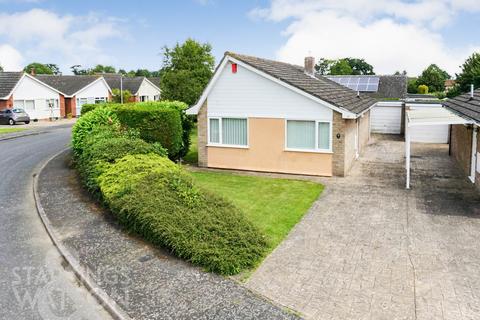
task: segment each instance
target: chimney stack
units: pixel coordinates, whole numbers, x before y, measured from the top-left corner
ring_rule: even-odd
[[[471,84],[470,89],[470,98],[473,99],[474,97],[474,84]]]
[[[30,70],[30,75],[35,76],[36,74],[35,69],[33,66]]]
[[[310,56],[309,57],[305,57],[304,64],[304,70],[306,74],[311,75],[313,76],[315,71],[314,69],[315,65],[315,58]]]

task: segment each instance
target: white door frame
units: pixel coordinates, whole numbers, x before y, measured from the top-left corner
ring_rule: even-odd
[[[469,178],[472,183],[475,183],[476,162],[478,161],[477,156],[477,134],[478,128],[477,128],[473,125],[472,130],[473,128],[472,132],[471,159],[470,174]]]

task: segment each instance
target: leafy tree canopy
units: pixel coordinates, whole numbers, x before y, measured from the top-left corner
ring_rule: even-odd
[[[28,73],[30,73],[34,68],[35,73],[38,74],[60,74],[60,72],[59,67],[55,64],[44,64],[36,62],[33,62],[24,67],[24,71]]]
[[[161,71],[161,79],[160,83],[162,91],[162,98],[169,100],[176,100],[185,102],[189,105],[193,105],[197,101],[212,75],[214,66],[214,58],[211,52],[212,48],[210,44],[206,43],[202,44],[192,39],[188,39],[182,44],[176,44],[174,48],[163,47],[163,67]]]
[[[366,62],[364,59],[347,57],[345,58],[334,60],[323,58],[319,60],[315,67],[318,72],[323,75],[371,75],[375,74],[373,70],[373,66]]]
[[[449,79],[450,75],[444,70],[440,69],[436,64],[432,64],[426,68],[417,79],[417,86],[424,85],[428,86],[429,90],[435,92],[443,92],[445,89],[445,80]]]
[[[79,65],[75,65],[70,67],[72,71],[75,75],[91,75],[105,73],[116,73],[116,71],[115,67],[111,66],[106,66],[99,64],[92,68],[80,68],[83,66]]]
[[[473,53],[469,58],[468,57],[461,67],[461,72],[458,74],[456,74],[456,82],[459,88],[459,92],[466,92],[470,90],[470,85],[473,84],[475,89],[480,88],[480,52]]]
[[[113,102],[117,103],[121,103],[122,101],[122,97],[120,89],[117,88],[112,90],[112,98]],[[130,98],[133,96],[129,90],[124,90],[122,91],[123,95],[123,103],[128,103]]]

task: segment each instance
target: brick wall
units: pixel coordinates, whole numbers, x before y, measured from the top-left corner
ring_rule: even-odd
[[[197,141],[198,149],[198,165],[201,167],[207,167],[208,163],[208,153],[207,142],[208,136],[207,131],[208,126],[207,109],[207,105],[208,99],[206,99],[204,103],[201,107],[197,115],[198,137],[198,143]]]
[[[332,167],[334,176],[345,176],[345,165],[344,161],[345,157],[345,133],[344,135],[345,128],[345,121],[340,113],[333,111],[332,139],[333,159]],[[336,136],[339,135],[339,138]]]
[[[462,125],[452,125],[451,140],[451,154],[457,162],[464,173],[468,176],[470,175],[471,152],[472,138],[472,128]]]
[[[60,107],[60,116],[63,118],[67,117],[66,116],[65,99],[66,98],[62,95],[60,95],[59,105]]]
[[[76,116],[76,98],[74,97],[72,98],[65,98],[65,111],[66,115],[71,114],[72,118]]]
[[[13,106],[13,95],[7,100],[0,100],[0,110],[6,109],[8,108],[12,108]]]

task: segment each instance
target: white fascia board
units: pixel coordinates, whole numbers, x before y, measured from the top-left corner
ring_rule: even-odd
[[[218,79],[221,72],[225,66],[229,61],[238,64],[246,69],[287,88],[295,92],[316,102],[342,114],[342,117],[348,119],[356,119],[359,115],[344,109],[335,106],[304,91],[285,82],[278,79],[243,62],[232,57],[227,55],[223,60],[215,72],[214,76],[209,84],[203,93],[196,105],[187,110],[187,114],[197,114],[199,109],[203,104]]]
[[[388,106],[394,107],[403,106],[403,101],[378,101],[376,104],[376,106],[381,106],[390,107]]]

